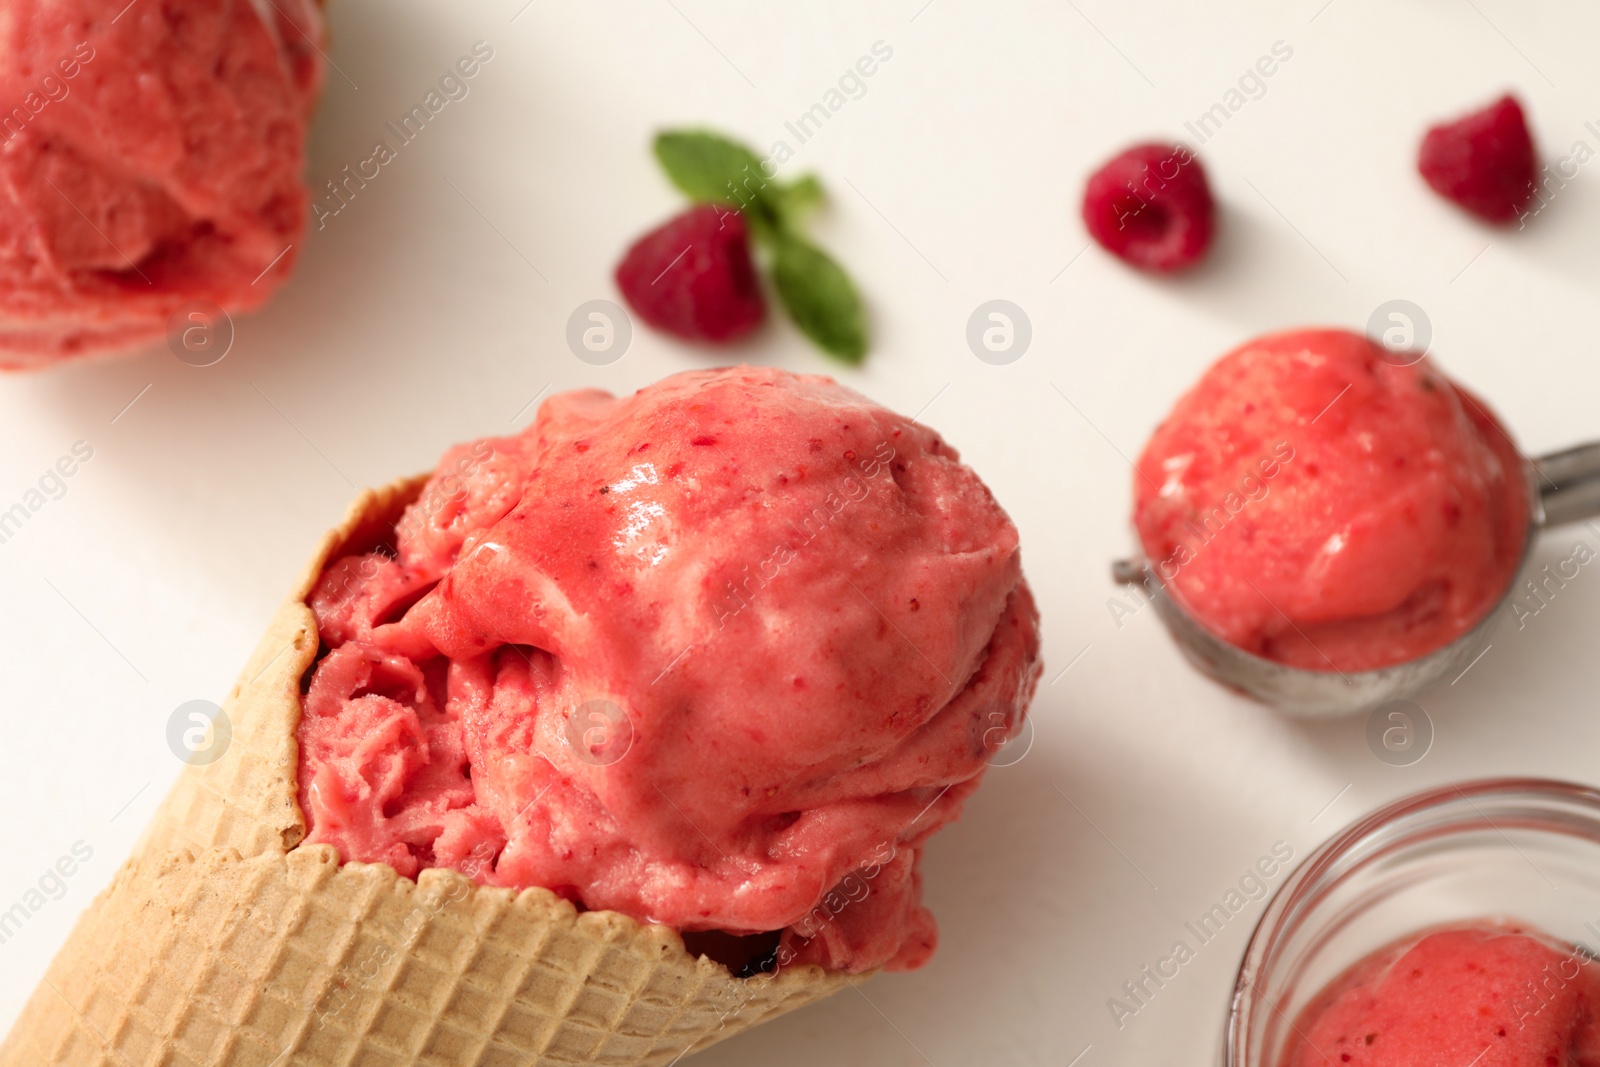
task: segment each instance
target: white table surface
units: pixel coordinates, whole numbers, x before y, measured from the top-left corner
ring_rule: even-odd
[[[1235,965],[1261,904],[1253,904],[1119,1030],[1105,1003],[1280,839],[1300,855],[1369,807],[1431,784],[1502,772],[1599,779],[1600,572],[1588,569],[1522,630],[1506,625],[1466,679],[1420,698],[1437,728],[1433,750],[1413,767],[1389,767],[1368,751],[1362,720],[1308,727],[1224,692],[1189,670],[1150,611],[1114,624],[1107,562],[1129,546],[1130,457],[1181,390],[1217,355],[1256,332],[1317,322],[1360,327],[1381,301],[1405,297],[1427,309],[1443,366],[1494,403],[1530,453],[1600,435],[1595,289],[1600,277],[1600,165],[1583,169],[1523,233],[1476,226],[1424,189],[1412,166],[1423,126],[1515,87],[1528,106],[1545,159],[1554,162],[1580,140],[1600,149],[1599,9],[1584,4],[1351,0],[1150,5],[831,0],[760,8],[725,0],[600,3],[332,0],[333,61],[310,152],[314,186],[354,161],[478,39],[496,50],[482,74],[349,207],[307,238],[296,275],[263,312],[238,320],[235,348],[219,365],[195,369],[165,351],[0,379],[0,505],[9,506],[80,439],[95,455],[0,553],[0,648],[6,649],[8,744],[0,748],[0,806],[17,813],[0,882],[3,911],[79,840],[94,858],[0,950],[0,1026],[8,1026],[82,907],[107,882],[180,766],[164,740],[168,715],[185,700],[220,700],[315,541],[360,486],[428,467],[448,444],[524,424],[539,391],[589,385],[628,391],[668,373],[740,358],[814,372],[830,366],[781,321],[727,354],[693,350],[639,328],[624,359],[602,368],[578,361],[562,340],[568,313],[589,298],[616,297],[609,272],[629,240],[681,206],[647,152],[655,128],[705,122],[765,148],[782,137],[798,150],[784,173],[818,172],[833,195],[813,232],[850,267],[869,297],[876,343],[865,368],[838,376],[882,402],[935,424],[987,481],[1022,530],[1025,565],[1043,609],[1048,681],[1033,708],[1037,743],[1020,763],[994,770],[964,816],[927,849],[926,898],[941,922],[942,947],[924,971],[888,976],[729,1042],[696,1061],[713,1065],[908,1064],[1209,1064]],[[1179,136],[1279,40],[1294,54],[1200,151],[1221,204],[1223,233],[1207,266],[1179,281],[1139,277],[1087,243],[1076,210],[1085,172],[1133,139]],[[979,362],[963,339],[970,311],[996,296],[1024,307],[1035,333],[1030,351],[1008,367]],[[894,54],[812,140],[799,146],[785,129],[880,39]],[[1594,531],[1549,534],[1538,553],[1553,562]]]

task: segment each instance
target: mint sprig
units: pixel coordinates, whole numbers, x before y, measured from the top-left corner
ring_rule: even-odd
[[[802,331],[826,352],[848,363],[859,364],[864,357],[868,342],[864,311],[853,282],[838,264],[818,248],[803,238],[781,231],[776,241],[772,269],[774,285],[789,314]]]
[[[654,142],[654,153],[672,183],[694,202],[727,204],[740,210],[769,259],[774,289],[792,321],[824,352],[851,365],[861,363],[868,345],[865,310],[854,283],[837,263],[805,237],[801,225],[806,214],[825,200],[823,186],[811,174],[783,184],[765,172],[762,159],[744,145],[705,130],[678,130],[659,133]]]

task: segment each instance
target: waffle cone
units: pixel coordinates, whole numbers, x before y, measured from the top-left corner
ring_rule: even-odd
[[[316,621],[305,600],[328,559],[347,550],[362,551],[386,539],[402,509],[419,495],[423,478],[364,493],[313,557],[224,704],[234,735],[221,759],[186,769],[113,881],[82,916],[0,1050],[0,1067],[397,1067],[409,1064],[462,1067],[586,1064],[658,1066],[840,989],[848,979],[810,965],[741,981],[710,959],[690,957],[676,931],[603,910],[583,913],[544,888],[517,891],[479,886],[453,870],[425,870],[415,882],[384,865],[340,864],[332,847],[301,844],[307,830],[297,796],[301,680],[319,652]]]

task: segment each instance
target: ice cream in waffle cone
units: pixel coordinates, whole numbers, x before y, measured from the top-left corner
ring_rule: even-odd
[[[451,450],[436,473],[363,494],[311,559],[223,707],[231,741],[215,761],[187,768],[125,865],[81,920],[0,1050],[0,1067],[255,1067],[389,1065],[664,1064],[884,969],[912,969],[929,958],[936,938],[915,867],[925,838],[956,815],[995,747],[1015,732],[1039,674],[1036,616],[1016,559],[1015,528],[938,435],[824,379],[745,368],[677,376],[621,401],[591,391],[552,398],[527,432]],[[629,747],[609,758],[572,726],[583,696],[597,692],[626,711]],[[780,563],[734,602],[720,599],[749,552]],[[726,940],[767,944],[759,958],[727,961]]]

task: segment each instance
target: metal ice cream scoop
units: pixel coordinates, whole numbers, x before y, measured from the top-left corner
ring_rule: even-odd
[[[1143,555],[1113,562],[1112,573],[1115,581],[1142,587],[1150,595],[1161,618],[1188,659],[1205,674],[1296,717],[1334,717],[1368,709],[1386,701],[1408,697],[1439,680],[1457,676],[1485,649],[1489,630],[1496,616],[1519,588],[1529,567],[1535,538],[1540,529],[1600,516],[1600,441],[1539,457],[1528,462],[1527,480],[1533,497],[1529,529],[1518,570],[1498,603],[1474,628],[1448,645],[1420,658],[1373,670],[1348,672],[1308,670],[1269,660],[1227,642],[1198,623],[1168,592]]]

